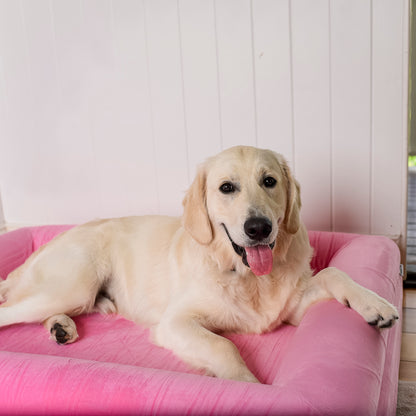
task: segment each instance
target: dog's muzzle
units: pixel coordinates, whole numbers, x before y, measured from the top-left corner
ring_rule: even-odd
[[[275,241],[272,243],[267,245],[263,244],[254,244],[250,246],[244,247],[238,245],[233,241],[225,224],[222,224],[236,254],[241,256],[243,264],[251,269],[254,274],[258,276],[269,274],[271,272],[273,265],[273,258],[272,251],[275,245]],[[252,221],[250,219],[245,222],[244,228],[247,235],[254,241],[260,241],[267,237],[272,231],[270,223],[270,229],[262,223],[262,224],[258,221]]]

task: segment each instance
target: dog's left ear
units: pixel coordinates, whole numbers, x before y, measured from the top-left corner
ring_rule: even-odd
[[[195,178],[188,191],[183,201],[184,211],[183,217],[182,219],[185,230],[198,242],[204,245],[208,245],[213,240],[213,233],[206,205],[206,174],[204,168],[200,167]]]
[[[281,166],[284,172],[286,179],[287,204],[284,221],[283,222],[286,227],[286,231],[291,234],[295,234],[298,230],[300,226],[300,211],[301,207],[300,190],[300,186],[296,179],[293,176],[285,159],[279,155],[280,156],[278,159]]]

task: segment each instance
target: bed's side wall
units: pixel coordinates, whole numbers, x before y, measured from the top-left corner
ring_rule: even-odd
[[[26,1],[4,0],[0,2],[0,188],[6,220],[10,223],[71,223],[99,217],[149,213],[180,214],[183,195],[191,180],[198,162],[228,146],[242,144],[271,148],[285,154],[303,187],[304,218],[309,228],[383,234],[398,238],[405,232],[407,61],[408,0],[314,0],[256,0],[220,1],[210,0]]]

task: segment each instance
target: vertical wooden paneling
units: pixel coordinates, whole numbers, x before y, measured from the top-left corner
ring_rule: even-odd
[[[333,146],[333,212],[334,230],[339,231],[370,233],[371,147],[371,46],[371,0],[344,0],[330,2],[331,31],[332,128]]]
[[[1,197],[1,193],[0,195],[0,232],[4,231],[5,224],[6,224],[4,215],[3,210],[2,202]]]
[[[256,145],[256,106],[254,88],[252,31],[250,0],[229,0],[227,1],[215,1],[217,50],[218,56],[219,86],[221,113],[222,139],[223,148],[240,144],[247,145]]]
[[[252,3],[254,52],[253,57],[254,61],[257,125],[257,145],[262,148],[269,148],[285,155],[290,164],[293,159],[292,93],[291,88],[292,82],[291,65],[290,18],[289,1],[257,0]]]
[[[58,89],[58,117],[56,121],[55,151],[54,156],[57,162],[53,176],[58,189],[47,200],[53,198],[61,204],[58,212],[51,213],[50,222],[74,222],[85,221],[100,215],[98,176],[94,151],[89,102],[90,79],[95,75],[90,71],[89,60],[91,55],[88,46],[88,40],[85,33],[86,22],[83,13],[80,1],[57,0],[50,3],[51,7],[50,14],[52,16],[54,49],[56,62],[49,62],[56,68]]]
[[[119,135],[119,127],[123,120],[119,86],[116,72],[115,49],[113,34],[112,0],[83,0],[81,6],[84,40],[89,58],[84,62],[86,75],[88,82],[86,89],[86,95],[89,117],[89,125],[94,151],[94,163],[96,171],[99,200],[98,217],[106,217],[121,214],[116,208],[125,201],[125,191],[123,179],[127,179],[128,160],[123,161],[127,154],[131,154],[131,146],[126,150],[124,138]],[[115,176],[114,171],[120,172]]]
[[[199,0],[179,0],[179,9],[180,33],[186,120],[186,132],[188,144],[189,170],[191,180],[195,174],[196,166],[208,156],[218,153],[221,149],[221,132],[216,47],[214,6],[213,1]]]
[[[6,89],[2,57],[0,53],[0,154],[1,156],[2,149],[7,149],[6,140],[11,137],[9,129],[8,112],[7,104]],[[3,208],[1,196],[1,190],[2,184],[0,181],[0,229],[4,226],[5,222],[5,218]],[[0,163],[2,163],[2,157],[0,156]]]
[[[331,230],[331,123],[330,100],[329,19],[328,1],[324,0],[311,2],[307,0],[291,1],[292,64],[293,81],[294,135],[294,167],[296,175],[302,186],[303,214],[305,220],[312,229]],[[321,197],[316,199],[317,191]]]
[[[58,133],[60,113],[60,104],[63,98],[60,94],[57,73],[57,64],[51,4],[48,0],[34,2],[26,0],[21,2],[24,27],[26,38],[28,61],[31,80],[31,86],[30,91],[33,98],[33,106],[31,110],[33,118],[33,132],[41,136],[41,145],[36,147],[30,156],[37,163],[36,170],[36,184],[30,187],[37,196],[34,200],[34,207],[42,218],[42,222],[51,222],[56,212],[60,212],[68,202],[61,191],[62,185],[66,178],[60,164],[67,160],[67,156],[62,150],[61,143],[58,139]],[[54,198],[49,198],[49,195],[54,195]]]
[[[190,180],[188,171],[187,148],[184,107],[183,84],[179,27],[179,14],[177,3],[167,0],[147,0],[145,4],[148,62],[150,83],[153,137],[156,155],[157,171],[157,188],[159,192],[160,208],[161,213],[179,214],[182,210],[181,202]]]
[[[396,237],[403,232],[405,200],[406,85],[408,0],[226,0],[38,0],[0,0],[0,188],[6,220],[19,223],[78,222],[101,216],[155,213],[180,214],[183,195],[195,173],[196,165],[221,149],[238,144],[256,145],[284,153],[302,185],[303,217],[308,227],[323,230],[381,233]]]
[[[0,136],[0,176],[4,210],[7,219],[27,219],[30,215],[27,208],[31,200],[31,212],[41,221],[45,219],[38,207],[38,198],[36,194],[38,183],[35,179],[39,160],[31,155],[36,155],[42,138],[34,128],[32,83],[30,71],[24,23],[20,3],[12,0],[0,2],[0,51],[4,84],[5,97],[7,97],[7,119],[6,130],[8,136]]]
[[[397,220],[397,216],[401,211],[405,197],[403,193],[406,171],[404,161],[406,157],[406,142],[402,139],[406,137],[404,130],[406,117],[406,100],[407,92],[403,83],[403,78],[407,73],[407,55],[403,57],[403,46],[405,22],[405,2],[389,0],[382,0],[373,2],[372,38],[378,42],[373,42],[372,58],[372,169],[371,232],[377,234],[385,234],[399,237],[402,224]],[[398,162],[403,159],[402,165]]]
[[[107,92],[101,117],[98,113],[95,125],[103,130],[95,137],[97,150],[100,155],[99,162],[103,206],[110,210],[105,216],[159,213],[158,202],[157,182],[154,147],[152,136],[149,84],[147,65],[146,38],[144,6],[142,1],[122,0],[110,2],[109,22],[102,36],[98,33],[100,40],[108,37],[107,44],[111,46],[114,63],[110,65],[111,86],[101,85],[101,90]],[[104,117],[105,123],[98,121]]]
[[[10,137],[8,126],[8,117],[7,102],[5,88],[5,83],[3,67],[2,59],[0,54],[0,149],[5,148],[3,144],[6,138]],[[1,182],[0,185],[0,233],[4,229],[6,221],[5,220],[1,195]]]

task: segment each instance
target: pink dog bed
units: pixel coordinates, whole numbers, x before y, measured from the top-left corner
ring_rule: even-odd
[[[149,340],[149,331],[119,316],[84,315],[75,318],[80,338],[75,344],[61,346],[51,341],[41,324],[22,324],[0,328],[0,414],[72,414],[209,415],[308,415],[395,415],[401,335],[400,323],[390,330],[380,332],[367,324],[357,313],[334,301],[317,303],[309,309],[299,327],[283,326],[271,333],[260,335],[226,335],[236,344],[248,366],[263,384],[252,384],[208,377],[188,367],[169,351],[153,345]],[[385,237],[319,232],[310,232],[309,236],[316,253],[311,265],[317,271],[330,265],[346,271],[354,280],[384,296],[401,311],[402,293],[402,280],[399,274],[400,257],[397,246]],[[35,250],[70,226],[47,226],[21,229],[0,236],[0,275],[3,279]]]

